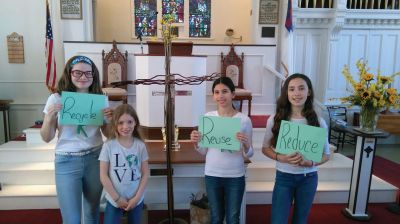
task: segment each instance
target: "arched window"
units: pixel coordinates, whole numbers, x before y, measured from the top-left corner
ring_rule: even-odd
[[[157,5],[157,0],[132,0],[134,3],[134,30],[135,30],[134,34],[137,38],[140,35],[144,37],[150,37],[161,36],[159,30],[157,30],[157,26],[164,14],[174,14],[174,19],[173,26],[175,26],[173,33],[179,38],[211,38],[211,0],[161,0],[161,5]],[[157,11],[161,11],[160,15]]]
[[[135,0],[134,3],[135,32],[135,36],[156,36],[157,34],[157,0]]]
[[[184,0],[162,0],[162,15],[169,14],[173,14],[174,16],[175,17],[173,22],[176,23],[183,23],[184,21]]]
[[[210,33],[211,27],[210,28],[211,20],[211,0],[190,0],[189,11],[189,37],[197,37],[208,38],[210,37]]]

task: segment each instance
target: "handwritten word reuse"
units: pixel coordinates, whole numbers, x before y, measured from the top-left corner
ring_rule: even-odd
[[[212,119],[208,117],[203,117],[203,124],[207,122],[209,122],[209,125],[203,125],[203,130],[201,130],[201,133],[203,133],[202,138],[203,141],[207,141],[208,144],[228,145],[232,145],[232,138],[228,136],[213,136],[214,132],[213,132],[215,125]]]
[[[199,120],[199,130],[202,134],[202,138],[200,144],[203,147],[209,147],[228,150],[233,150],[237,151],[240,150],[240,142],[236,139],[236,135],[240,130],[240,118],[223,117],[213,116],[201,116]]]

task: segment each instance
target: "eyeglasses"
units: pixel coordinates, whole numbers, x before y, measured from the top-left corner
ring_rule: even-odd
[[[93,72],[91,71],[86,71],[86,72],[78,70],[73,70],[72,72],[71,70],[71,75],[76,78],[81,78],[84,73],[85,77],[89,79],[89,78],[93,78]]]

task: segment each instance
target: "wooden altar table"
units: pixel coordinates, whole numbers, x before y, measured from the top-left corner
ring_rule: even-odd
[[[194,164],[203,164],[205,161],[205,157],[199,153],[194,149],[194,144],[189,141],[178,141],[181,147],[179,151],[171,151],[171,160],[173,164],[182,164],[189,163]],[[163,149],[164,145],[161,140],[151,140],[146,142],[147,149],[149,156],[149,164],[166,164],[166,153]]]
[[[391,134],[400,136],[400,113],[392,113],[388,112],[390,113],[380,114],[379,117],[377,125],[377,128],[384,130],[387,132],[391,133]]]

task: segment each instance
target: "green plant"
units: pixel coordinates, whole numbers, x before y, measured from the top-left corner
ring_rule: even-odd
[[[192,192],[190,199],[191,199],[191,205],[196,206],[203,209],[209,209],[209,204],[208,197],[203,193],[201,197],[202,198],[198,198],[197,194],[193,194]]]

